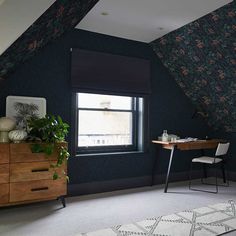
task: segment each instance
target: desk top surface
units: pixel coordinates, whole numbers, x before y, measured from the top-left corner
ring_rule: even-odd
[[[213,149],[217,147],[218,143],[223,142],[225,141],[221,139],[212,139],[210,140],[203,140],[189,141],[185,141],[179,142],[181,141],[170,142],[166,142],[158,140],[152,140],[152,143],[163,145],[161,146],[166,149],[170,149],[174,147],[177,147],[177,149],[184,150],[202,149]]]

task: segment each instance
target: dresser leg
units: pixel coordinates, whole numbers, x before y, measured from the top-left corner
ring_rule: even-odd
[[[57,200],[60,200],[63,206],[64,209],[66,206],[65,197],[64,196],[60,196],[60,198],[59,196]]]

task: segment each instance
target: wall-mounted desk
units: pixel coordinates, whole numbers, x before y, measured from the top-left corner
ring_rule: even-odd
[[[220,141],[221,142],[223,141],[219,139],[214,139],[212,140],[202,140],[183,142],[167,142],[156,140],[152,140],[152,143],[160,145],[162,148],[170,150],[170,156],[168,168],[166,178],[165,187],[164,192],[166,193],[168,188],[169,178],[170,171],[174,153],[175,148],[176,149],[183,150],[194,150],[215,149]],[[154,167],[156,166],[156,163],[155,162]],[[154,172],[153,175],[154,177]]]

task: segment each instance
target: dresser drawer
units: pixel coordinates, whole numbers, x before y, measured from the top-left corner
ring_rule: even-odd
[[[9,163],[9,152],[10,154],[9,144],[0,143],[0,164]]]
[[[43,153],[32,153],[31,148],[32,143],[22,143],[18,144],[10,144],[10,159],[11,163],[18,162],[16,163],[23,162],[35,162],[49,160],[57,160],[58,154],[56,150],[50,155],[47,155]],[[67,145],[65,142],[64,146],[67,147]]]
[[[44,180],[49,179],[47,180],[52,180],[53,174],[56,169],[58,173],[60,175],[63,171],[63,169],[66,173],[65,167],[66,169],[65,165],[63,165],[59,168],[53,169],[55,168],[50,168],[50,164],[54,164],[57,162],[53,161],[55,162],[42,162],[22,163],[18,163],[10,164],[10,182],[18,182],[36,180]]]
[[[33,181],[17,183],[10,183],[10,202],[26,201],[31,200],[46,199],[50,199],[56,198],[63,195],[66,195],[67,189],[67,184],[65,179],[63,179],[58,180],[45,180]]]
[[[9,181],[9,164],[0,164],[0,184],[4,183],[8,183]]]
[[[0,184],[0,204],[4,203],[8,203],[9,199],[9,184]]]

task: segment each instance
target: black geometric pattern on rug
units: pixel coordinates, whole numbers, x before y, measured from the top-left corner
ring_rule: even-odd
[[[236,214],[235,205],[234,201],[230,200],[226,203],[221,203],[195,209],[183,211],[181,212],[155,218],[151,218],[141,221],[134,223],[129,224],[121,225],[88,233],[77,234],[74,236],[129,236],[133,235],[154,236],[214,236],[223,234],[227,232],[234,231],[236,228]]]
[[[48,43],[58,38],[64,33],[69,30],[74,28],[83,18],[88,12],[99,0],[57,0],[15,41],[0,57],[0,78],[5,78],[10,71],[14,71],[17,66],[34,55],[38,51]]]

